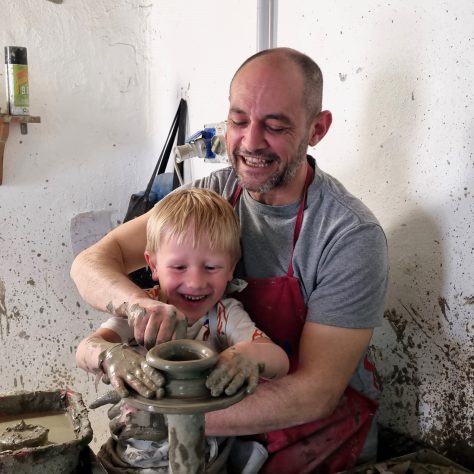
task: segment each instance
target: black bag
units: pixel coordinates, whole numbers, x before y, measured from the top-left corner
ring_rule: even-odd
[[[185,100],[181,99],[178,109],[172,123],[169,133],[162,151],[147,186],[145,190],[141,192],[132,194],[126,214],[123,222],[126,222],[145,213],[149,210],[165,195],[180,184],[178,173],[183,174],[183,163],[175,164],[173,173],[165,173],[166,168],[172,151],[174,142],[177,134],[177,145],[182,145],[185,141],[185,135],[187,108],[187,104]],[[151,277],[151,273],[146,266],[129,274],[129,278],[136,284],[142,288],[148,288],[153,287],[155,283]],[[168,186],[169,181],[172,177],[172,185]]]

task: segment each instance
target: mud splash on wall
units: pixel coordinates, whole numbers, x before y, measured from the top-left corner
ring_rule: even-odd
[[[382,368],[379,374],[382,391],[382,418],[389,428],[398,429],[405,427],[412,437],[437,451],[466,466],[474,467],[474,416],[472,412],[472,405],[474,398],[474,346],[473,342],[474,322],[468,318],[464,326],[467,341],[462,340],[451,331],[453,324],[459,324],[462,320],[458,311],[452,310],[460,302],[449,304],[445,298],[440,296],[430,311],[399,301],[397,306],[385,311],[385,320],[392,331],[392,342],[389,346],[391,354],[384,353],[379,349],[375,349],[374,355],[377,365]]]
[[[21,315],[19,310],[17,306],[13,306],[10,312],[7,308],[6,299],[6,286],[3,280],[0,279],[0,340],[2,340],[10,334],[11,326],[11,321],[21,319]]]

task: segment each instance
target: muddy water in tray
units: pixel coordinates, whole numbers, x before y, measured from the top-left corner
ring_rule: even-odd
[[[15,392],[0,394],[0,473],[37,474],[68,474],[87,471],[77,470],[80,462],[80,455],[92,438],[92,432],[85,407],[80,394],[71,390],[62,389],[53,391]]]
[[[72,420],[68,412],[60,412],[54,413],[45,412],[41,413],[28,413],[21,416],[0,417],[0,448],[7,449],[15,449],[15,447],[10,445],[11,433],[21,433],[21,429],[12,431],[12,428],[18,427],[22,421],[27,425],[32,425],[45,428],[48,432],[46,438],[47,442],[45,443],[41,432],[36,436],[36,440],[32,439],[28,446],[38,446],[50,443],[64,443],[76,440],[76,435],[74,431]],[[26,429],[22,431],[33,432],[33,429]],[[29,435],[34,437],[34,434]]]

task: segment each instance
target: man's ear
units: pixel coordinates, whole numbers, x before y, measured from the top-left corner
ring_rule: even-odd
[[[150,269],[152,274],[152,278],[154,281],[158,281],[157,268],[157,267],[153,258],[151,254],[147,251],[146,252],[145,250],[144,255],[147,265]]]
[[[310,131],[309,144],[311,146],[315,146],[325,136],[331,125],[332,121],[332,115],[330,111],[324,110],[319,113],[317,117],[313,120]]]

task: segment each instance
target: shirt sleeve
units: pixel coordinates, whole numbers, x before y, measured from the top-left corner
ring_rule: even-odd
[[[101,324],[100,328],[104,328],[109,329],[113,331],[119,335],[122,343],[128,343],[132,341],[134,337],[133,331],[128,324],[128,320],[124,317],[112,316],[108,320]]]
[[[239,342],[246,341],[252,341],[259,337],[269,337],[258,328],[244,309],[242,303],[233,298],[225,298],[218,303],[216,312],[217,322],[216,334],[211,336],[218,339],[218,344],[215,344],[222,350]]]
[[[385,235],[379,225],[372,224],[360,224],[347,231],[333,244],[318,267],[316,286],[308,301],[308,321],[348,328],[369,328],[378,326],[382,323],[388,279],[388,265],[387,244]]]

